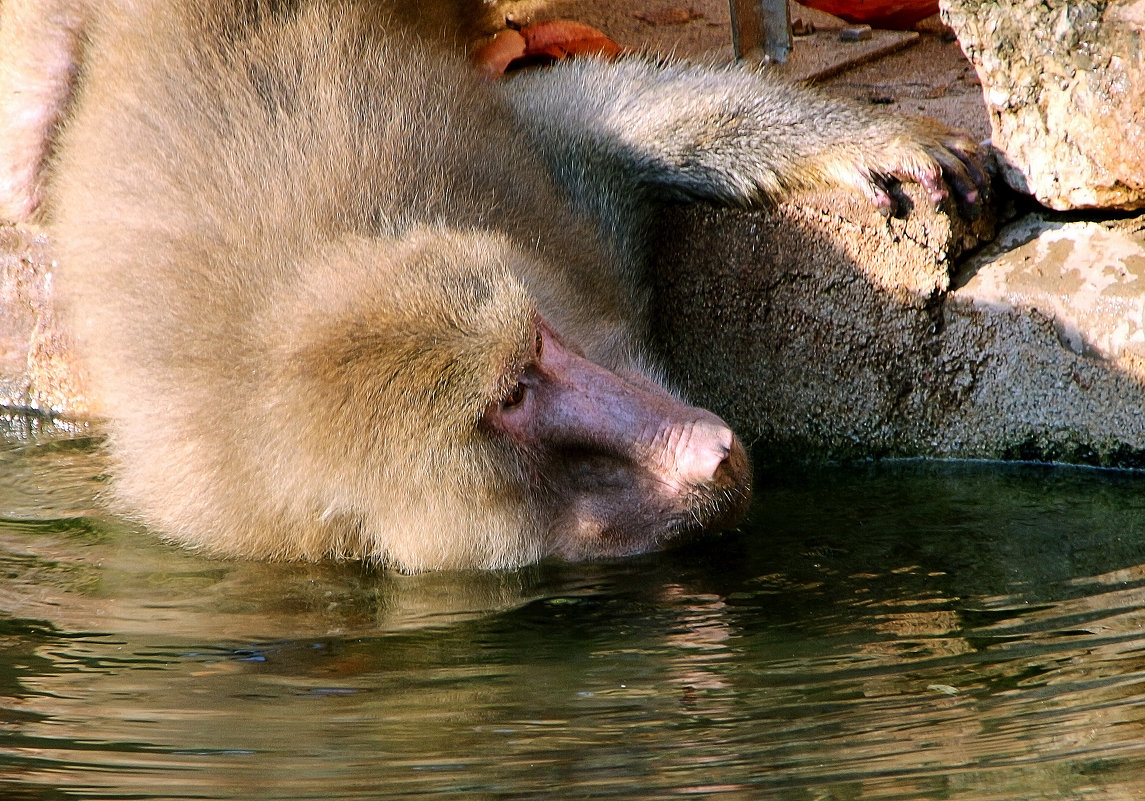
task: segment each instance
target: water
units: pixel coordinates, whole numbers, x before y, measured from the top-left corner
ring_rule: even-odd
[[[102,485],[99,457],[85,438],[10,423],[0,457],[0,798],[18,801],[69,799],[688,799],[1135,799],[1145,797],[1145,480],[1132,475],[1026,466],[900,463],[764,474],[750,526],[664,555],[594,565],[548,565],[511,573],[401,577],[352,565],[274,565],[210,561],[177,549],[98,513],[93,500]]]

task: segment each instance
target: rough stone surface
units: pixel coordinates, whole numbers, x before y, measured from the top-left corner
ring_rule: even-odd
[[[83,417],[88,412],[83,390],[69,350],[66,336],[57,323],[51,288],[52,265],[47,240],[43,235],[26,228],[0,223],[0,408],[65,417]]]
[[[942,0],[943,13],[979,74],[991,119],[993,144],[1003,155],[1003,175],[1010,185],[1054,209],[1108,208],[1135,209],[1145,205],[1145,0]]]
[[[906,220],[885,220],[861,201],[840,193],[807,194],[770,210],[747,212],[713,208],[676,207],[663,214],[655,284],[659,307],[673,311],[659,319],[654,339],[688,397],[721,413],[746,439],[774,458],[839,458],[930,453],[932,435],[920,441],[908,402],[935,347],[935,331],[942,326],[942,306],[955,258],[992,234],[992,222],[985,218],[970,226],[955,216],[933,211],[911,187],[914,210]]]
[[[656,335],[688,394],[725,415],[764,459],[911,457],[1025,459],[1127,467],[1145,467],[1145,365],[1141,347],[1145,317],[1145,218],[1101,224],[1033,217],[1015,224],[948,283],[942,269],[973,236],[957,222],[921,209],[909,222],[891,221],[885,234],[853,208],[828,225],[814,224],[831,206],[800,202],[763,213],[673,210],[664,230],[681,230],[663,247],[662,260],[695,266],[701,273],[690,277],[669,266],[657,281],[663,304],[674,313],[659,326]]]
[[[1145,467],[1145,357],[1145,328],[1145,217],[1103,223],[1070,221],[1049,215],[1033,215],[1010,225],[988,249],[967,265],[967,273],[946,303],[944,339],[949,353],[957,353],[972,384],[964,402],[948,416],[943,432],[948,443],[971,455],[1029,458],[1126,467]]]
[[[1102,222],[1090,221],[1059,221],[1045,215],[1033,214],[1008,227],[996,243],[966,266],[967,279],[958,292],[959,299],[972,301],[976,307],[995,311],[1016,308],[1031,309],[1051,320],[1061,342],[1077,354],[1118,361],[1140,377],[1145,378],[1145,222],[1140,218]]]

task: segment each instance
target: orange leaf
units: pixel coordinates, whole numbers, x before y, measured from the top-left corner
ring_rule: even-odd
[[[557,60],[576,55],[601,55],[611,58],[622,53],[622,48],[600,31],[585,24],[567,20],[557,20],[529,25],[520,30],[525,40],[525,56],[547,56]]]
[[[472,54],[472,61],[489,80],[494,80],[503,75],[511,62],[525,55],[526,51],[526,40],[517,30],[507,29],[499,32],[485,45]]]

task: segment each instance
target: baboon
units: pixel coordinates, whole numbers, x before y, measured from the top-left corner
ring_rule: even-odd
[[[550,556],[576,559],[640,553],[741,519],[751,490],[744,448],[720,419],[677,398],[645,348],[648,292],[641,278],[649,216],[659,200],[700,198],[745,205],[812,185],[846,185],[889,207],[888,180],[919,180],[938,199],[948,185],[971,204],[984,180],[972,142],[923,124],[884,116],[737,68],[709,68],[629,56],[614,62],[583,58],[492,85],[478,78],[459,55],[407,30],[384,2],[364,0],[6,0],[2,25],[3,199],[8,215],[38,220],[52,236],[58,263],[56,288],[96,403],[107,421],[116,505],[175,541],[223,556],[290,559],[359,558],[405,570],[514,567]]]

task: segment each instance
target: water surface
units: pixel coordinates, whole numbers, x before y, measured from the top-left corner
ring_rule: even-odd
[[[86,438],[19,421],[7,425],[0,450],[0,798],[25,801],[53,799],[666,799],[1138,799],[1145,789],[1145,478],[1128,474],[1030,466],[888,463],[763,474],[751,521],[743,530],[645,558],[577,566],[549,564],[523,571],[405,577],[352,565],[279,565],[209,560],[176,548],[99,512],[94,498],[103,485],[99,455]]]

